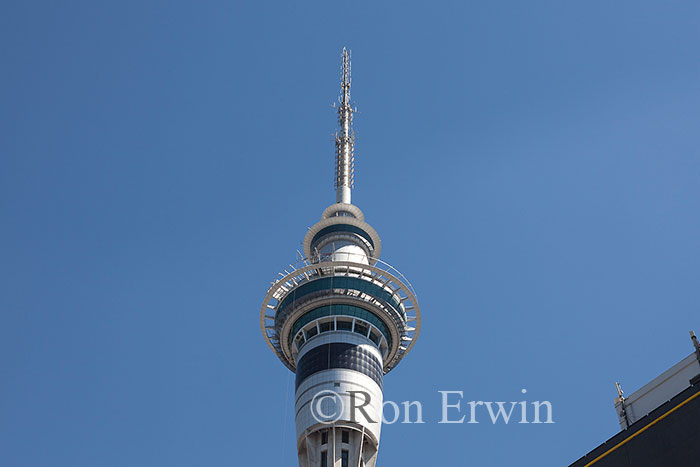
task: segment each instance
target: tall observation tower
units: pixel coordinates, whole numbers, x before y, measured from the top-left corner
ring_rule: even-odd
[[[354,110],[350,100],[351,75],[349,53],[343,49],[341,93],[337,107],[339,130],[336,134],[335,177],[336,202],[324,210],[320,220],[308,230],[303,241],[304,259],[284,270],[269,289],[261,307],[260,322],[262,333],[270,348],[289,369],[296,373],[294,407],[299,467],[344,467],[375,466],[380,440],[383,394],[383,376],[394,368],[414,345],[419,334],[421,321],[418,304],[412,287],[401,273],[380,260],[381,242],[379,235],[366,221],[361,210],[350,202],[353,184],[354,138],[352,123]]]

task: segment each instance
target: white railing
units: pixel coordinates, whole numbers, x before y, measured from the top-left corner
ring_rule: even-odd
[[[340,261],[333,261],[334,252],[330,254],[316,257],[311,259],[303,258],[298,260],[279,273],[281,277],[271,283],[269,290],[275,287],[281,281],[287,282],[294,279],[294,282],[301,283],[311,278],[310,275],[300,273],[298,277],[293,276],[293,272],[312,265],[319,265],[320,268],[324,269],[324,263],[337,263]],[[413,296],[418,297],[412,285],[404,275],[394,267],[388,263],[377,258],[369,258],[369,264],[398,278],[410,291]],[[350,259],[341,263],[355,263],[350,267],[362,269],[367,269],[367,257],[361,253],[342,252],[341,255],[345,258],[351,258],[355,256],[357,260]],[[348,266],[342,265],[338,265],[341,270],[347,270]]]

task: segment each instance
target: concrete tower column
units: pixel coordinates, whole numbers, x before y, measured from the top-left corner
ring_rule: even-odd
[[[349,55],[344,49],[340,104],[338,108],[340,131],[336,136],[336,202],[323,212],[321,220],[309,229],[303,241],[304,258],[295,265],[290,265],[270,287],[261,307],[260,324],[266,342],[283,363],[296,374],[294,404],[299,467],[344,467],[375,466],[380,444],[384,376],[395,367],[414,345],[420,330],[420,310],[412,287],[401,273],[379,259],[381,251],[381,239],[375,230],[367,223],[361,210],[350,202],[353,174],[354,137],[352,130],[353,109],[350,104],[350,70]]]

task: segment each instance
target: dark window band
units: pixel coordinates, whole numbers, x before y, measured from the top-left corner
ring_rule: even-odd
[[[307,324],[321,317],[341,315],[350,316],[362,319],[372,324],[384,335],[389,347],[391,347],[392,341],[391,335],[385,323],[375,314],[363,308],[352,305],[343,304],[339,305],[327,305],[316,308],[304,314],[295,322],[289,335],[290,342],[300,329]]]
[[[286,308],[296,300],[300,299],[306,295],[323,290],[342,289],[358,290],[386,302],[398,312],[405,317],[405,313],[402,312],[400,302],[396,296],[385,289],[369,281],[354,277],[340,276],[332,276],[310,281],[296,288],[284,298],[277,308],[276,315],[278,318],[284,316],[283,313]]]
[[[329,369],[347,369],[357,371],[371,378],[382,388],[383,371],[379,360],[371,353],[355,344],[343,343],[329,343],[312,349],[303,356],[297,364],[295,386],[296,390],[306,378],[318,372]]]
[[[374,248],[374,244],[370,236],[365,231],[358,227],[352,225],[344,224],[336,224],[329,226],[322,229],[314,236],[311,242],[312,249],[318,239],[330,233],[339,232],[346,232],[353,233],[358,235],[364,239]]]

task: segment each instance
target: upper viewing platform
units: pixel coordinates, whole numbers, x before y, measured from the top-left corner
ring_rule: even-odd
[[[330,257],[334,260],[350,259],[367,264],[379,258],[381,251],[381,239],[375,230],[364,220],[364,216],[361,210],[353,204],[337,203],[328,207],[322,214],[322,220],[310,228],[304,239],[303,245],[304,253],[307,258],[317,259]]]

